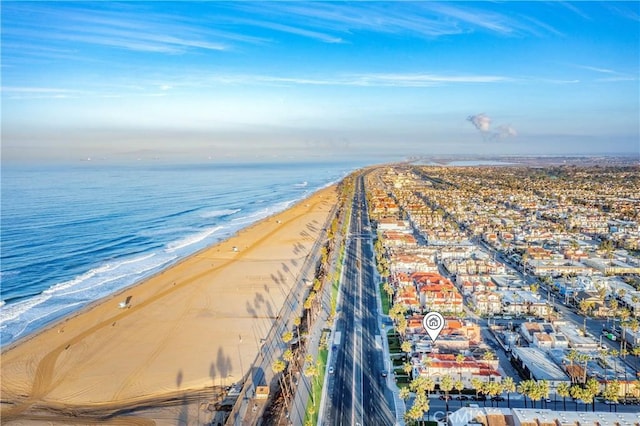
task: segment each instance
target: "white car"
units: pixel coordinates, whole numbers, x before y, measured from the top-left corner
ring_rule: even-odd
[[[334,368],[332,367],[330,367],[328,371],[330,375],[331,374],[334,374]]]

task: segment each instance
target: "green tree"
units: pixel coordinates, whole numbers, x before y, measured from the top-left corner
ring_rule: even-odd
[[[409,362],[405,362],[403,365],[403,371],[409,376],[412,371],[412,364]]]
[[[465,360],[465,356],[464,355],[459,353],[455,357],[455,361],[458,367],[459,376],[459,380],[462,380],[462,366]]]
[[[587,392],[587,398],[593,405],[593,411],[595,411],[595,396],[600,393],[600,384],[594,377],[588,379],[585,383],[585,388]]]
[[[283,398],[288,411],[289,392],[285,381],[281,373],[285,370],[286,366],[285,362],[281,359],[277,359],[272,362],[271,368],[273,373],[279,376],[278,378],[281,390],[283,394]]]
[[[524,380],[519,383],[516,389],[518,393],[522,395],[525,403],[525,408],[527,408],[527,398],[532,399],[532,409],[533,407],[533,400],[531,397],[534,392],[535,382],[534,380]]]
[[[588,354],[584,353],[581,353],[576,360],[583,363],[583,374],[582,383],[587,383],[587,366],[588,362],[591,358]]]
[[[577,412],[577,401],[581,398],[584,391],[584,389],[578,385],[576,384],[570,386],[569,392],[570,396],[574,399],[575,403],[575,409]]]
[[[613,254],[615,248],[612,241],[610,240],[603,240],[600,245],[599,248],[604,254],[607,259],[609,259],[611,265],[612,262],[613,256]]]
[[[507,394],[508,408],[510,408],[510,393],[514,392],[516,389],[516,385],[512,377],[506,376],[502,381],[502,386],[504,390]]]
[[[447,375],[443,377],[441,381],[439,386],[441,391],[445,391],[445,398],[446,410],[448,413],[449,409],[449,393],[453,388],[454,387],[454,383],[452,377]]]
[[[570,386],[569,384],[565,382],[560,382],[556,388],[556,392],[559,396],[563,397],[563,410],[566,411],[566,397],[570,396]]]
[[[383,285],[383,289],[385,293],[386,293],[388,297],[389,303],[392,303],[392,298],[394,294],[394,290],[390,283],[389,282],[385,282]]]
[[[461,396],[461,393],[464,388],[464,383],[460,380],[456,380],[454,384],[454,387],[458,392],[459,397]],[[460,406],[462,406],[462,398],[459,398],[460,400]]]
[[[605,400],[612,401],[617,403],[619,399],[620,387],[621,389],[620,383],[617,379],[607,383],[603,392],[603,396]]]
[[[318,368],[316,364],[312,362],[305,367],[304,371],[304,375],[312,379],[312,381],[315,385],[315,380],[317,379],[318,373]],[[315,408],[315,400],[314,396],[315,392],[313,391],[313,387],[312,385],[311,390],[312,403]]]
[[[292,341],[293,337],[293,333],[290,331],[284,331],[281,337],[283,342],[286,344]]]

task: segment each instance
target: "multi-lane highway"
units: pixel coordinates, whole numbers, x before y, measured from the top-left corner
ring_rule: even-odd
[[[329,425],[393,424],[396,420],[391,410],[392,395],[381,375],[383,368],[383,353],[380,346],[376,343],[376,336],[379,336],[381,327],[378,315],[377,288],[372,240],[372,233],[368,217],[362,177],[357,179],[344,266],[344,272],[335,331],[342,333],[340,342],[334,342],[328,368],[333,372],[326,383],[327,393],[323,423]]]

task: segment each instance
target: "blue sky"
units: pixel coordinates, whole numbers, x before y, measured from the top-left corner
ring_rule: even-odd
[[[192,160],[231,159],[374,158],[379,161],[400,159],[412,155],[449,154],[587,154],[640,152],[640,2],[194,2],[2,2],[2,161],[76,161],[86,157],[116,161],[151,158]]]

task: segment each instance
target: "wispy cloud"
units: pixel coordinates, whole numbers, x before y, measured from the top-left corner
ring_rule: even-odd
[[[266,84],[289,85],[332,86],[379,87],[431,87],[449,84],[475,84],[508,82],[513,80],[507,77],[491,75],[446,75],[415,73],[389,73],[385,74],[377,73],[366,73],[362,74],[344,74],[331,77],[318,78],[312,77],[257,75],[212,75],[208,77],[209,82],[224,84]]]
[[[595,78],[595,81],[604,82],[613,82],[634,81],[638,81],[638,74],[637,72],[634,74],[622,72],[612,69],[593,66],[583,65],[574,65],[578,68],[594,72],[594,73],[606,75],[606,77]]]
[[[61,99],[80,96],[81,95],[85,95],[88,93],[78,90],[61,88],[47,87],[32,87],[10,86],[2,86],[0,89],[3,98],[16,99]]]
[[[11,42],[31,47],[31,51],[22,49],[21,54],[35,54],[33,46],[42,45],[42,52],[53,55],[59,45],[63,45],[68,50],[70,46],[78,48],[84,44],[115,48],[139,52],[152,52],[170,54],[184,53],[190,50],[228,50],[234,42],[260,43],[264,40],[239,33],[220,31],[208,27],[206,23],[192,18],[147,12],[142,3],[112,5],[103,3],[100,7],[87,8],[82,3],[76,4],[72,2],[60,7],[55,7],[44,4],[14,4],[3,6],[5,14],[10,13],[11,23],[3,27],[3,36]],[[74,44],[60,44],[70,41]]]
[[[577,65],[577,67],[583,69],[593,71],[598,73],[611,74],[619,74],[619,73],[613,70],[604,68],[595,67],[593,66]]]
[[[636,22],[640,22],[640,14],[638,8],[638,3],[633,1],[626,4],[623,4],[626,2],[605,2],[604,5],[609,11],[619,16]]]
[[[341,43],[345,41],[340,37],[334,36],[323,32],[306,29],[295,26],[280,23],[265,21],[244,19],[242,20],[235,20],[235,22],[251,26],[264,28],[277,31],[301,36],[321,41],[327,43]]]

